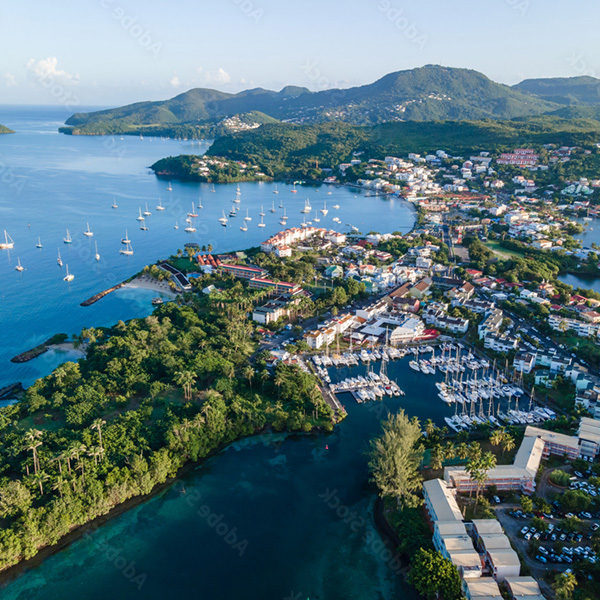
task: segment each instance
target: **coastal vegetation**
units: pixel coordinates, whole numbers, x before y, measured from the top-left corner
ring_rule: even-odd
[[[411,152],[428,153],[442,147],[452,153],[467,154],[486,150],[495,153],[511,150],[516,144],[538,147],[551,143],[585,146],[592,146],[600,135],[600,121],[588,119],[573,120],[545,115],[507,121],[489,119],[477,121],[437,121],[421,122],[409,121],[385,123],[373,126],[355,126],[340,122],[300,125],[288,123],[266,124],[256,129],[231,133],[217,138],[206,154],[211,157],[242,162],[257,167],[268,176],[278,179],[323,179],[329,173],[323,169],[332,169],[358,155],[362,159],[382,159],[386,156],[404,156]],[[584,155],[580,159],[557,167],[547,176],[567,178],[582,173],[589,173],[597,159],[596,155]],[[181,178],[199,178],[192,167],[198,156],[169,157],[169,163]],[[349,170],[345,177],[351,180],[360,174]],[[158,172],[157,163],[152,168]]]
[[[0,134],[16,133],[14,131],[10,129],[3,125],[0,125]]]
[[[154,488],[173,478],[186,463],[198,461],[234,440],[267,429],[310,432],[315,427],[332,429],[333,415],[317,387],[315,377],[293,366],[280,365],[269,371],[261,355],[255,355],[254,327],[245,317],[243,292],[236,303],[207,298],[198,300],[194,308],[170,303],[158,307],[152,316],[107,328],[83,330],[81,336],[89,345],[86,359],[65,363],[27,389],[22,402],[0,409],[0,520],[0,570],[34,556],[41,549],[54,544],[69,533],[128,500],[151,493]]]

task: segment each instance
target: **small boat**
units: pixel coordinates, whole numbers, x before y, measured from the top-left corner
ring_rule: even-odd
[[[293,190],[292,188],[291,193],[297,193],[296,184],[294,181],[293,186]]]
[[[261,206],[261,210],[259,214],[260,217],[264,217],[265,215],[264,210],[262,204]]]
[[[141,221],[140,230],[144,231],[148,231],[148,228],[145,223],[145,220]]]
[[[60,251],[59,249],[58,252],[57,264],[61,267],[63,266],[63,262],[61,258]]]
[[[203,207],[201,197],[199,197],[198,205],[198,209],[203,209]]]
[[[6,230],[4,230],[5,242],[0,242],[0,249],[11,249],[14,247],[14,243],[12,239],[8,234]]]
[[[118,207],[118,205],[117,205],[115,200],[113,198],[113,204],[110,206],[114,209],[117,209]]]
[[[41,242],[41,238],[39,236],[38,238],[38,243],[36,244],[36,248],[40,249],[44,247],[43,246]]]
[[[129,241],[127,241],[126,244],[126,248],[119,251],[120,254],[130,256],[134,253],[131,245]]]
[[[337,210],[340,209],[340,205],[339,204],[335,204],[334,206],[333,204],[333,208]]]
[[[152,299],[151,304],[157,306],[155,305],[160,305],[164,303],[163,299],[159,297],[156,297]]]
[[[167,191],[172,191],[172,187],[170,181],[168,184]]]
[[[245,218],[244,216],[244,221],[247,221],[248,222],[252,220],[253,219],[249,216],[248,209],[247,210],[247,214]]]
[[[326,199],[324,202],[324,206],[320,211],[323,216],[327,216],[328,212],[329,212],[326,205]]]
[[[192,211],[186,215],[189,217],[196,217],[198,216],[196,212],[195,214],[195,207],[193,201],[192,204]]]
[[[258,227],[264,228],[266,226],[264,222],[264,218],[265,217],[261,216],[261,221],[262,222],[258,223]]]
[[[72,240],[68,228],[66,231],[66,237],[62,239],[65,244],[71,244],[72,242]]]
[[[231,209],[229,213],[229,217],[236,217],[237,215],[237,213],[235,205],[233,204]]]
[[[222,224],[222,225],[226,227],[228,222],[228,220],[225,214],[224,209],[222,212],[222,217],[217,220]]]
[[[188,233],[192,233],[196,232],[196,228],[192,225],[190,224],[183,230]]]
[[[166,208],[162,205],[161,198],[159,198],[159,201],[157,207],[156,205],[156,210],[159,211],[164,211],[165,209]]]
[[[99,254],[97,246],[97,242],[95,242],[95,257],[94,257],[96,261],[99,261],[100,259],[100,254]]]
[[[126,229],[126,234],[124,238],[121,239],[121,243],[124,244],[129,244],[131,243],[128,237],[128,233]]]
[[[214,184],[213,184],[210,191],[213,193],[216,193],[216,190]]]
[[[141,207],[139,207],[139,215],[136,220],[139,221],[144,221],[144,217],[142,216]]]
[[[241,201],[240,197],[241,195],[241,191],[238,184],[236,191],[236,195],[233,201],[235,203],[240,203]]]
[[[276,211],[274,202],[273,200],[272,206],[270,210],[271,213],[275,213]]]
[[[66,276],[62,279],[65,281],[70,282],[74,279],[74,275],[73,275],[69,273],[68,264],[66,266]]]
[[[275,189],[273,191],[274,194],[279,194],[279,192],[277,188],[277,185],[275,185]]]
[[[285,226],[288,218],[286,214],[286,210],[284,207],[284,213],[281,218],[280,220],[280,224]]]
[[[245,222],[240,228],[240,230],[245,232],[248,231],[248,228]]]
[[[83,232],[85,236],[90,237],[91,237],[94,235],[92,231],[90,229],[89,223],[87,223],[87,227],[86,231]]]
[[[315,211],[315,215],[313,219],[313,222],[319,223],[320,222],[320,218],[318,217],[318,213],[316,209]]]
[[[309,199],[307,198],[305,202],[305,206],[304,207],[301,211],[301,213],[308,214],[311,212],[312,207],[311,207]]]
[[[19,271],[20,272],[24,271],[24,267],[22,266],[20,262],[20,258],[18,258],[18,263],[16,267],[15,265],[15,270]]]
[[[144,217],[151,216],[151,212],[148,209],[148,205],[146,202],[145,209],[145,210],[143,214]]]
[[[178,230],[179,228],[179,227],[177,220],[174,226],[174,229]]]

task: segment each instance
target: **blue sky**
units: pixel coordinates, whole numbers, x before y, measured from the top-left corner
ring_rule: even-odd
[[[230,92],[251,87],[278,89],[290,83],[316,89],[367,84],[387,73],[432,63],[475,69],[502,83],[512,84],[529,77],[600,75],[600,45],[596,30],[600,15],[600,4],[581,0],[426,0],[175,0],[169,3],[165,0],[30,0],[19,2],[7,0],[0,9],[0,36],[4,50],[0,59],[0,103],[111,105],[170,97],[192,87],[212,87]]]

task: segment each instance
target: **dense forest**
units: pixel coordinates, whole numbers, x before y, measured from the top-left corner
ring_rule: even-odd
[[[250,298],[238,293],[234,301],[220,296],[200,300],[195,308],[168,303],[157,308],[152,316],[105,329],[84,329],[80,338],[87,346],[87,359],[63,364],[30,387],[20,403],[0,409],[0,570],[33,556],[42,548],[55,543],[68,533],[131,498],[150,493],[154,487],[172,478],[185,463],[199,460],[231,441],[267,429],[310,432],[315,426],[331,430],[333,422],[332,410],[323,400],[315,378],[295,367],[281,364],[269,371],[263,357],[255,354],[254,325],[245,316]]]

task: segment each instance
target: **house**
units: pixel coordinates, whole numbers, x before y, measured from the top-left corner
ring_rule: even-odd
[[[421,300],[427,296],[430,292],[430,289],[432,285],[432,278],[427,277],[416,284],[411,288],[409,294],[413,297],[417,298]]]
[[[463,580],[463,591],[467,600],[502,600],[502,596],[497,583],[492,577],[483,577],[473,580]]]
[[[545,600],[545,598],[542,594],[539,585],[535,579],[529,576],[520,576],[516,577],[505,577],[505,583],[512,600]]]
[[[463,517],[459,507],[456,501],[455,494],[446,481],[438,479],[432,479],[423,483],[423,488],[424,504],[430,520],[433,522],[437,521],[448,522],[452,521],[459,522],[463,522]]]
[[[511,548],[504,549],[494,549],[486,550],[486,561],[489,565],[490,571],[497,582],[502,582],[508,577],[519,577],[521,566],[519,558],[516,552]]]
[[[424,333],[425,329],[423,322],[417,318],[412,317],[407,319],[400,325],[395,328],[390,335],[389,341],[392,345],[396,345],[413,341]]]
[[[580,454],[579,441],[576,437],[550,431],[530,426],[526,426],[525,437],[533,437],[541,439],[544,443],[544,448],[542,458],[546,459],[551,455],[565,456],[570,460],[578,458]]]
[[[532,493],[535,489],[535,478],[542,459],[544,444],[543,440],[536,437],[525,437],[522,442],[512,465],[499,465],[487,472],[487,479],[483,486],[485,490],[494,485],[498,491],[520,491],[524,493]],[[468,493],[477,490],[477,484],[471,477],[464,467],[446,467],[444,471],[444,480],[451,486],[461,493]]]
[[[489,335],[498,333],[501,327],[503,318],[503,313],[500,309],[494,308],[487,313],[485,318],[478,327],[478,331],[479,339],[485,339]]]
[[[343,268],[338,265],[332,265],[328,267],[327,267],[324,272],[324,277],[328,278],[329,279],[333,279],[338,278],[343,276]]]
[[[600,447],[600,421],[598,420],[586,417],[582,417],[580,421],[580,426],[578,432],[578,436],[580,447],[580,451],[581,455],[590,458],[594,458],[599,455]]]
[[[222,272],[230,274],[237,278],[247,279],[250,280],[257,277],[259,278],[267,276],[267,271],[261,268],[238,265],[221,264],[219,268]]]
[[[515,371],[525,374],[530,374],[534,367],[535,367],[536,361],[535,355],[528,353],[524,352],[520,352],[515,355],[513,363],[513,367]]]

